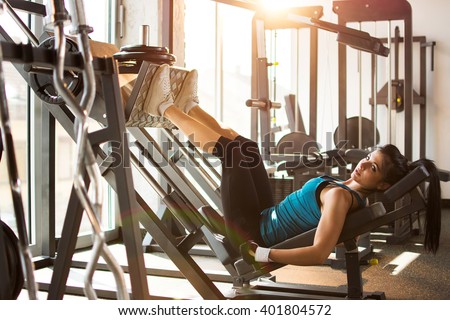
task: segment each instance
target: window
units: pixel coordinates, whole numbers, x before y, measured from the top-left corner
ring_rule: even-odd
[[[251,25],[254,12],[248,10],[207,0],[185,0],[185,57],[186,67],[190,69],[197,69],[199,73],[199,93],[200,103],[203,108],[225,124],[233,124],[233,128],[243,135],[250,136],[250,113],[244,104],[251,96]],[[198,19],[199,15],[203,19]]]
[[[3,62],[6,93],[11,122],[11,128],[14,139],[14,144],[17,161],[19,176],[21,180],[21,187],[25,213],[29,213],[28,192],[28,161],[27,157],[28,141],[27,134],[28,136],[28,87],[12,64],[8,62]],[[0,192],[1,196],[0,207],[0,217],[5,222],[16,232],[16,222],[11,195],[10,187],[5,155],[3,155],[0,164]],[[0,25],[10,36],[16,43],[27,42],[26,37],[16,25],[7,13],[3,13],[0,17]],[[27,15],[23,13],[19,13],[20,17],[26,21]]]
[[[41,112],[45,108],[40,101],[29,88],[26,82],[11,63],[5,62],[3,66],[5,73],[6,91],[11,120],[12,131],[21,183],[22,193],[32,248],[33,255],[42,254],[43,247],[49,247],[49,231],[54,231],[57,237],[60,235],[72,186],[76,153],[76,145],[60,125],[56,122],[55,135],[55,225],[46,220],[49,212],[49,205],[44,202],[49,189],[45,182],[48,178],[47,173],[41,170],[42,166],[46,160],[44,150],[47,147],[42,137],[43,126]],[[89,36],[94,40],[108,42],[111,38],[111,14],[112,0],[97,0],[85,6],[87,23],[95,29]],[[0,165],[0,192],[2,200],[0,204],[0,217],[14,230],[16,225],[9,186],[9,178],[6,166],[6,160],[3,156]],[[16,43],[27,43],[28,39],[6,12],[0,16],[0,25],[5,31]],[[25,24],[29,26],[37,38],[43,38],[43,17],[29,15],[22,11],[15,11]],[[105,190],[104,213],[101,219],[103,227],[107,229],[114,227],[113,200],[111,193],[105,184]],[[79,233],[91,233],[91,227],[85,216]],[[44,1],[34,1],[40,4]]]

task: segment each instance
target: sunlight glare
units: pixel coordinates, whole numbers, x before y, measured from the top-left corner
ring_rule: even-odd
[[[283,1],[277,0],[260,0],[263,7],[267,10],[277,10],[298,6],[298,0],[281,0]]]
[[[385,268],[389,266],[394,267],[394,266],[396,267],[392,270],[391,275],[397,275],[401,272],[410,264],[420,256],[420,254],[419,253],[407,252],[403,252],[389,263],[389,264],[384,267]]]

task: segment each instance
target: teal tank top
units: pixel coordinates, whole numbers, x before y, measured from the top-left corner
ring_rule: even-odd
[[[285,199],[275,206],[265,209],[261,212],[260,227],[260,232],[266,246],[272,246],[285,240],[317,227],[321,216],[319,202],[320,191],[327,185],[332,184],[345,189],[355,195],[358,202],[358,207],[364,207],[366,204],[366,200],[360,197],[359,194],[342,183],[342,181],[329,176],[321,176],[309,180],[304,184],[302,188],[288,195]]]

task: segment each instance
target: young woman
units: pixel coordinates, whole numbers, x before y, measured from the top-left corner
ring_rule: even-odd
[[[348,212],[366,206],[366,196],[375,191],[383,191],[406,175],[413,168],[420,165],[425,165],[431,175],[428,193],[428,205],[426,220],[425,248],[434,253],[438,250],[439,243],[441,210],[440,205],[440,183],[436,168],[430,160],[425,159],[410,163],[394,145],[387,145],[373,152],[360,161],[348,180],[342,181],[325,176],[311,179],[301,189],[294,192],[279,204],[274,203],[268,177],[256,143],[241,136],[231,129],[221,125],[215,119],[200,108],[197,95],[197,73],[194,69],[187,75],[180,92],[174,102],[170,87],[169,66],[161,65],[157,70],[151,83],[148,97],[142,109],[150,114],[164,116],[174,123],[192,142],[204,151],[212,154],[222,161],[221,196],[228,237],[236,247],[241,246],[241,253],[249,260],[260,262],[272,261],[285,264],[306,265],[314,265],[323,263],[336,245]],[[294,249],[273,249],[265,248],[317,227],[313,245]]]

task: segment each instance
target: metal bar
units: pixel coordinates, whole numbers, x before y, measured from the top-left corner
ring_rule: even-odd
[[[258,41],[259,32],[257,19],[253,16],[252,23],[252,39],[251,62],[252,69],[251,76],[251,98],[255,100],[258,96],[258,48],[260,45]],[[259,128],[258,109],[251,109],[250,137],[252,141],[259,142],[258,134]]]
[[[62,300],[64,296],[68,277],[70,270],[70,262],[72,259],[75,250],[77,238],[83,214],[83,208],[75,190],[72,186],[72,189],[68,204],[67,210],[60,239],[58,245],[58,253],[54,262],[52,276],[48,291],[48,300]],[[89,186],[89,181],[85,173],[85,184]]]
[[[8,0],[9,4],[15,9],[24,11],[28,13],[33,14],[39,15],[43,17],[46,16],[46,9],[45,5],[29,1],[19,0]],[[3,0],[3,3],[7,1]]]
[[[362,150],[362,55],[361,51],[358,51],[357,54],[358,59],[357,63],[358,67],[357,68],[358,72],[359,102],[358,124],[358,148]],[[358,23],[359,27],[359,30],[361,30],[361,23],[362,22]]]
[[[262,10],[255,12],[258,19],[264,20],[265,28],[266,30],[285,29],[294,29],[307,28],[312,27],[308,19],[313,19],[315,20],[320,19],[323,15],[323,6],[306,6],[304,7],[293,7],[283,10],[267,11],[269,10]],[[296,21],[296,19],[291,19],[292,16],[300,17],[303,22]]]
[[[7,42],[2,41],[1,44],[4,55],[3,59],[15,63],[20,63],[22,70],[24,64],[32,63],[34,66],[50,68],[54,67],[57,61],[55,51],[51,49],[40,47],[33,47],[29,44],[17,44],[9,41],[4,33],[4,29],[2,29],[2,38],[6,40]],[[83,68],[84,64],[80,53],[73,53],[67,52],[64,62],[65,69],[80,70]],[[97,58],[94,60],[98,61],[103,60],[103,58]]]
[[[34,266],[30,249],[26,221],[24,206],[21,191],[21,183],[18,171],[15,149],[11,131],[9,111],[7,100],[3,67],[3,55],[0,48],[0,109],[1,131],[1,138],[3,141],[3,146],[7,160],[7,169],[9,176],[9,181],[14,211],[19,242],[19,248],[22,261],[22,266],[29,288],[28,292],[30,299],[37,299],[37,289],[34,276]]]
[[[317,141],[317,121],[318,107],[317,103],[318,95],[317,89],[318,90],[318,28],[310,28],[310,109],[309,132],[309,136],[315,141]]]
[[[346,271],[347,277],[347,284],[348,288],[347,290],[349,299],[361,299],[363,296],[363,289],[362,278],[361,274],[359,256],[358,249],[357,249],[350,252],[346,252],[345,255],[346,266],[347,272]]]
[[[338,81],[339,85],[338,92],[339,96],[338,111],[338,143],[337,148],[340,148],[341,145],[346,146],[347,140],[347,81],[347,49],[345,45],[339,43],[338,48]],[[338,24],[345,24],[346,22],[339,15],[338,20]]]
[[[229,5],[246,9],[255,11],[258,7],[258,4],[253,1],[245,0],[214,0],[212,1]]]
[[[420,50],[420,82],[419,95],[423,98],[423,102],[420,105],[420,143],[419,158],[425,158],[426,154],[426,141],[427,143],[426,136],[426,102],[427,94],[426,90],[427,86],[426,87],[427,82],[426,61],[426,47],[421,45]]]
[[[387,93],[387,108],[388,112],[387,123],[387,141],[388,143],[392,143],[395,134],[395,130],[392,130],[393,115],[392,98],[392,64],[391,57],[389,57],[387,63],[387,67],[386,76],[388,80],[387,85],[388,90]],[[388,47],[391,48],[391,23],[392,22],[388,21],[388,31],[387,29],[388,37]]]
[[[162,4],[162,46],[169,48],[169,52],[173,52],[174,47],[173,40],[173,28],[174,30],[173,21],[173,16],[174,4],[173,0],[165,0]]]
[[[199,151],[200,150],[189,141],[189,147],[193,150],[196,155],[196,157],[202,159],[202,161],[205,165],[210,170],[214,177],[218,179],[219,180],[221,179],[221,175],[219,173],[214,167],[208,160],[204,155],[203,153]]]
[[[199,172],[198,168],[191,164],[189,159],[182,159],[183,167],[187,170],[194,180],[199,184],[201,188],[211,200],[214,204],[222,212],[222,203],[219,188],[215,188],[210,185],[205,179],[202,173]]]
[[[218,188],[217,184],[206,170],[201,166],[200,162],[196,159],[194,155],[186,150],[186,147],[184,147],[182,142],[175,136],[171,130],[165,129],[164,132],[171,140],[180,151],[187,160],[192,162],[198,169],[198,170],[205,179],[206,180],[210,183],[213,188]],[[200,159],[204,162],[209,163],[203,155]],[[196,149],[192,150],[195,152]],[[188,143],[191,145],[193,144]],[[198,154],[200,153],[195,153]]]
[[[333,1],[333,11],[341,17],[344,21],[351,22],[374,21],[403,20],[407,16],[411,9],[410,4],[405,0],[377,0],[351,1],[342,0],[340,1]]]
[[[377,98],[378,92],[378,58],[377,56],[373,54],[372,57],[372,91],[373,101],[372,118],[374,125],[374,130],[373,135],[374,147],[378,143],[377,139],[377,135],[378,131],[377,132],[378,116],[378,96]]]
[[[407,159],[412,159],[412,146],[413,128],[412,124],[413,118],[413,114],[412,110],[413,106],[413,48],[412,15],[411,8],[409,5],[409,10],[406,11],[404,20],[405,36],[404,51],[405,53],[404,70],[405,77],[404,82],[404,101],[405,123],[405,132],[404,136],[405,142],[405,147],[404,154]]]
[[[269,161],[271,148],[274,146],[273,135],[271,132],[270,123],[271,125],[270,108],[270,104],[266,103],[265,107],[259,110],[260,128],[262,158]],[[258,99],[263,100],[269,101],[269,89],[267,64],[267,58],[258,58],[258,66],[257,70],[258,78]]]
[[[55,173],[56,169],[55,162],[55,119],[51,113],[45,108],[41,108],[42,130],[42,165],[41,182],[44,187],[42,190],[42,213],[43,219],[42,232],[45,237],[43,240],[42,254],[50,257],[54,257],[56,252],[55,231]]]
[[[140,142],[141,145],[145,147],[152,159],[154,159],[161,169],[161,172],[165,174],[172,182],[175,185],[179,188],[196,209],[204,205],[209,204],[206,200],[193,186],[191,182],[186,179],[183,179],[183,174],[177,166],[167,159],[167,156],[162,151],[156,142],[148,132],[139,128],[128,128],[128,130],[135,139]]]
[[[175,278],[180,278],[185,279],[185,276],[178,270],[173,270],[154,268],[146,268],[146,274],[152,276]],[[208,278],[212,281],[222,282],[226,282],[231,283],[232,279],[230,275],[226,272],[220,273],[207,273]],[[72,261],[71,268],[78,268],[85,269],[87,262],[83,261]],[[103,263],[97,263],[97,270],[104,271],[110,271],[107,265]],[[124,265],[122,267],[124,271],[128,274],[129,270],[128,266]],[[111,298],[114,299],[115,297]]]
[[[2,40],[1,44],[3,53],[3,59],[7,61],[6,57],[8,56],[8,49],[6,49],[6,46],[4,47],[3,43],[10,43],[10,44],[14,43],[14,41],[4,29],[0,24],[0,40]],[[25,80],[28,79],[28,74],[23,68],[23,64],[20,64],[16,62],[9,60],[13,65],[17,71]]]
[[[139,172],[151,186],[162,200],[172,214],[172,215],[176,217],[188,232],[195,232],[203,223],[193,215],[189,218],[187,218],[190,214],[196,210],[187,199],[183,199],[183,194],[178,187],[167,175],[165,172],[159,171],[159,172],[168,183],[175,191],[169,194],[148,171],[144,168],[145,164],[132,153],[131,154],[131,160],[138,169]],[[146,158],[154,164],[153,159],[147,153]]]
[[[164,225],[154,213],[139,194],[137,192],[136,197],[138,202],[142,208],[140,221],[148,232],[152,235],[154,239],[161,247],[164,251],[185,276],[187,280],[188,280],[204,299],[224,299],[223,295],[201,269],[187,252],[179,250],[177,242]]]
[[[187,152],[186,149],[175,135],[169,130],[164,130],[164,131],[172,141],[175,145],[176,150],[178,150],[182,153],[186,160],[182,162],[184,162],[184,166],[193,177],[196,182],[199,183],[204,191],[219,208],[223,207],[222,206],[220,194],[219,187],[208,173],[191,153]]]
[[[39,41],[37,38],[31,31],[28,27],[22,20],[8,2],[8,1],[4,0],[3,2],[6,6],[6,10],[11,17],[17,25],[24,33],[34,46],[39,46]]]
[[[114,128],[115,135],[111,137],[111,141],[118,142],[117,151],[122,157],[121,162],[114,166],[113,171],[115,174],[115,179],[120,183],[120,190],[117,192],[123,233],[123,240],[126,247],[127,258],[130,270],[130,277],[133,299],[147,299],[149,294],[147,280],[145,274],[145,266],[143,258],[143,249],[141,245],[141,236],[139,228],[138,209],[133,184],[131,168],[129,163],[130,155],[128,147],[128,140],[125,134],[125,123],[120,94],[120,89],[117,75],[114,71],[114,59],[108,59],[112,65],[108,69],[114,72],[110,74],[102,73],[102,80],[103,92],[108,93],[104,95],[105,99],[106,113],[108,121],[108,127]]]

